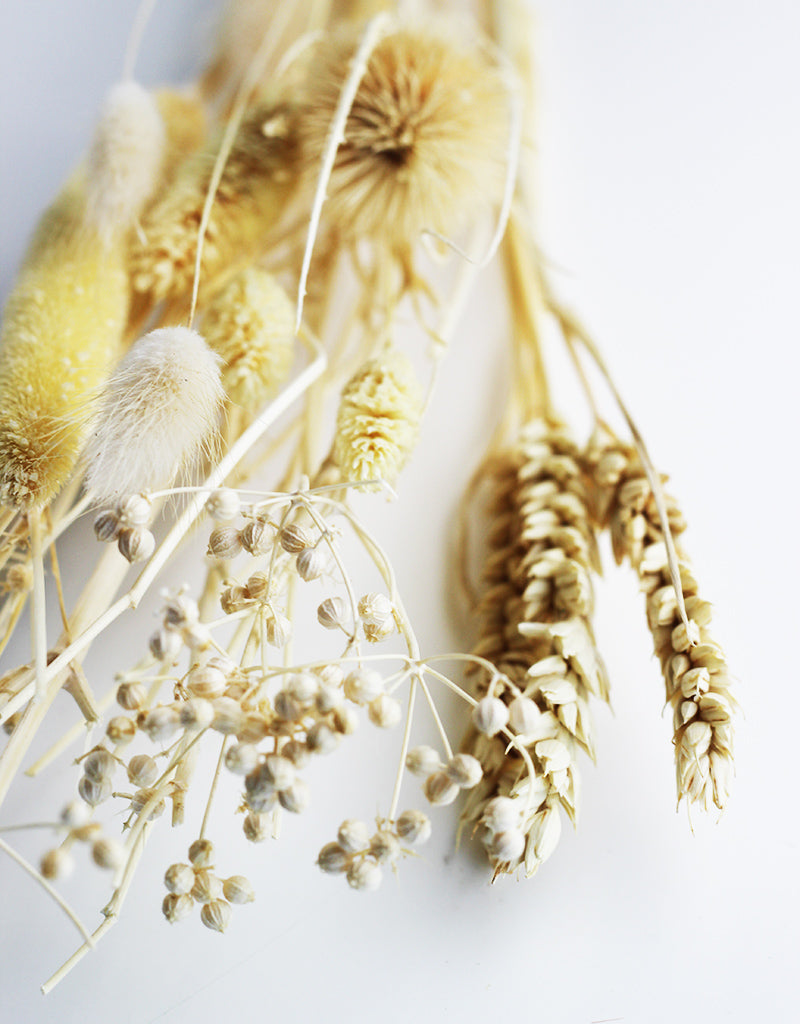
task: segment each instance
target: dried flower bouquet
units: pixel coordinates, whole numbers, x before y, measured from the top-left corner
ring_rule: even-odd
[[[166,867],[162,914],[174,923],[194,912],[210,930],[225,931],[235,907],[255,898],[250,880],[220,873],[207,827],[222,772],[242,777],[236,813],[250,843],[277,836],[281,815],[304,812],[311,796],[303,772],[311,758],[332,753],[362,720],[402,733],[396,782],[374,826],[349,818],[318,854],[319,868],[367,891],[431,835],[428,814],[400,802],[405,773],[419,775],[429,804],[450,805],[466,790],[461,823],[482,840],[494,873],[534,873],[558,845],[563,813],[574,824],[579,804],[579,753],[594,756],[590,698],[608,700],[608,679],[592,633],[593,576],[600,569],[596,535],[610,528],[615,558],[631,562],[646,596],[647,618],[673,710],[678,799],[723,809],[731,778],[733,699],[723,653],[713,640],[709,612],[678,539],[684,524],[590,336],[552,295],[532,230],[530,28],[525,3],[496,0],[405,10],[377,0],[339,0],[305,5],[231,0],[208,69],[190,89],[146,90],[134,81],[135,45],[105,103],[89,153],[41,220],[6,308],[0,339],[0,648],[5,649],[29,604],[34,659],[0,676],[0,714],[8,739],[0,759],[0,804],[24,767],[35,774],[57,759],[76,764],[76,797],[64,807],[37,869],[0,836],[0,847],[53,895],[81,932],[82,946],[43,987],[50,990],[115,923],[155,821],[166,814],[178,826],[195,795],[206,807],[186,857]],[[462,505],[460,554],[465,598],[479,627],[473,652],[423,653],[377,530],[353,511],[352,491],[394,493],[440,381],[465,297],[497,254],[507,282],[513,367],[509,401]],[[121,669],[111,692],[98,696],[83,660],[116,619],[135,610],[156,581],[163,587],[159,624],[136,666]],[[45,563],[61,598],[57,552],[75,519],[92,513],[100,557],[79,598],[55,629],[47,614]],[[113,878],[113,893],[92,933],[53,888],[80,843]],[[574,436],[556,405],[542,341],[547,330],[564,342],[596,425],[585,444]],[[195,594],[170,576],[171,558],[196,527],[207,537],[206,581]],[[60,690],[75,698],[80,719],[30,766],[28,751]],[[470,519],[483,518],[488,536],[480,582],[469,579]],[[464,736],[449,736],[436,702],[444,691],[457,695],[466,710]],[[411,728],[421,703],[433,718],[438,745],[414,745]],[[198,753],[212,747],[217,765],[210,791],[192,785]],[[609,386],[598,396],[587,366]],[[124,808],[122,833],[111,819]]]

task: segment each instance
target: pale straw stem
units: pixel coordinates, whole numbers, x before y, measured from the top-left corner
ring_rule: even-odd
[[[35,667],[35,683],[34,700],[38,702],[44,698],[46,688],[47,646],[45,579],[44,575],[42,513],[37,508],[28,513],[30,531],[31,553],[31,561],[33,573],[33,593],[31,622],[33,655]]]
[[[203,839],[205,835],[211,809],[224,762],[225,753],[229,737],[225,736],[223,739],[207,801],[198,838]]]
[[[403,778],[405,771],[405,764],[410,744],[413,717],[416,695],[416,687],[419,678],[415,673],[410,681],[407,710],[397,773],[395,779],[388,817],[389,821],[393,821],[397,810]]]
[[[132,80],[134,68],[146,27],[158,0],[141,0],[134,19],[126,50],[122,76],[123,80]]]

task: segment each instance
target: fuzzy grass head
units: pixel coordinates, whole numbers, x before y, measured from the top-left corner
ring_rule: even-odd
[[[370,56],[349,115],[333,169],[326,213],[344,238],[370,237],[396,252],[407,252],[425,229],[445,234],[458,229],[467,213],[500,199],[508,127],[505,89],[501,78],[484,52],[474,43],[461,42],[452,27],[435,24],[420,28],[402,27],[393,29],[378,42]],[[334,114],[358,41],[357,33],[340,33],[321,44],[314,58],[306,90],[306,109],[302,128],[308,172],[319,165]]]

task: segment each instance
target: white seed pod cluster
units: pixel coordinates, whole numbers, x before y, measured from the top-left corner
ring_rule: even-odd
[[[155,549],[155,537],[147,527],[153,515],[152,504],[146,494],[129,494],[117,503],[115,507],[98,513],[94,521],[94,530],[96,538],[102,542],[116,542],[119,551],[130,563],[148,560]]]
[[[699,596],[699,588],[688,559],[678,540],[686,523],[673,497],[665,495],[668,524],[676,544],[681,590],[689,627],[682,620],[670,571],[663,529],[651,488],[635,450],[604,430],[594,436],[585,457],[596,487],[596,513],[601,523],[610,527],[613,550],[617,563],[628,560],[639,576],[646,599],[647,619],[666,686],[667,700],[673,707],[677,793],[679,800],[685,798],[707,809],[713,804],[722,810],[728,797],[733,770],[733,719],[735,703],[730,691],[731,681],[725,655],[711,634],[711,605]]]
[[[201,906],[200,917],[203,925],[213,931],[224,932],[230,923],[233,905],[245,905],[255,900],[255,892],[247,877],[239,875],[223,878],[214,873],[214,850],[211,841],[200,839],[193,842],[189,849],[189,863],[174,863],[167,868],[163,879],[167,892],[162,904],[162,913],[169,923],[176,923],[188,917],[197,903]]]
[[[344,387],[337,416],[334,456],[343,479],[351,481],[382,480],[393,485],[417,442],[422,411],[422,393],[412,365],[407,356],[398,350],[391,349],[366,362]]]
[[[463,748],[480,760],[484,776],[469,794],[461,818],[480,832],[496,874],[512,872],[522,865],[527,875],[533,874],[552,851],[562,811],[574,822],[577,810],[577,754],[580,747],[593,757],[589,697],[608,698],[606,674],[596,650],[589,617],[592,609],[591,573],[599,568],[588,491],[577,446],[561,423],[536,419],[523,429],[514,448],[500,457],[492,468],[494,488],[488,553],[483,576],[486,595],[480,607],[481,638],[474,652],[493,664],[495,672],[477,672],[477,703]],[[514,800],[517,819],[513,829],[499,829],[484,815],[491,800]],[[509,735],[525,747],[535,772],[531,777],[519,752],[509,747]]]
[[[98,501],[107,502],[135,492],[150,492],[170,486],[179,473],[188,473],[202,454],[213,442],[223,398],[218,359],[198,333],[186,327],[168,327],[153,331],[136,341],[109,381],[87,449],[86,487]]]
[[[378,827],[374,832],[365,822],[355,819],[348,819],[340,824],[336,841],[326,844],[318,854],[317,865],[326,874],[342,874],[350,887],[358,891],[373,891],[379,887],[383,878],[383,868],[388,867],[394,870],[401,856],[410,852],[410,848],[423,844],[430,837],[431,831],[430,821],[424,813],[414,810],[409,810],[402,813],[394,823],[378,821]]]

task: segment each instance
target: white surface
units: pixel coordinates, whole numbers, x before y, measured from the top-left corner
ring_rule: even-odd
[[[36,987],[74,948],[75,932],[10,863],[0,860],[2,1020],[12,1022],[211,1022],[243,1014],[281,1020],[474,1021],[501,1018],[549,1023],[791,1020],[798,948],[796,603],[797,425],[798,138],[798,9],[790,3],[541,0],[542,238],[562,289],[592,328],[691,524],[687,538],[705,594],[716,603],[716,631],[740,680],[736,787],[722,822],[675,814],[669,720],[661,715],[662,688],[631,574],[611,570],[599,593],[597,634],[612,677],[615,715],[596,709],[598,765],[584,764],[582,820],[535,879],[489,885],[485,864],[465,850],[453,853],[453,809],[434,812],[435,840],[375,894],[359,895],[313,868],[315,853],[347,815],[369,818],[389,794],[394,746],[369,729],[310,775],[314,805],[275,845],[247,848],[223,814],[226,864],[249,875],[259,891],[258,903],[237,912],[225,938],[206,931],[194,920],[170,930],[160,917],[160,876],[169,861],[183,859],[191,830],[157,832],[120,923],[99,948],[45,1001]],[[0,215],[3,232],[0,285],[6,295],[28,230],[87,140],[95,109],[119,71],[134,4],[80,0],[0,6]],[[397,506],[375,506],[370,519],[396,560],[406,601],[427,652],[462,647],[443,569],[459,495],[503,397],[499,326],[476,294]],[[140,74],[146,83],[183,77],[196,66],[211,0],[163,0],[147,32]],[[3,813],[4,821],[30,818],[30,807],[58,806],[45,777],[35,799],[19,786]],[[130,637],[129,648],[95,667],[98,678],[135,659],[141,637]],[[64,890],[77,904],[83,895],[77,875]],[[407,803],[423,802],[412,782]],[[41,836],[24,840],[32,856]]]

